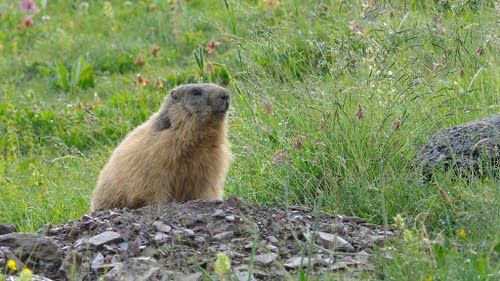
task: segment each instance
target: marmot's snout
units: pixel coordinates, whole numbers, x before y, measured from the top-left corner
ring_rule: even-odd
[[[224,91],[217,97],[218,101],[218,104],[216,108],[214,113],[217,114],[223,115],[228,111],[229,107],[230,99],[229,94],[225,91]]]

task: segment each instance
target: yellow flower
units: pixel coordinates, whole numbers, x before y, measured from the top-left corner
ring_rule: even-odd
[[[28,268],[24,267],[22,271],[21,271],[19,280],[22,281],[31,281],[33,279],[33,275],[32,271]]]
[[[15,261],[11,259],[10,258],[7,262],[7,268],[11,270],[12,271],[17,271],[17,265]]]
[[[394,224],[394,226],[400,230],[404,230],[405,228],[405,218],[402,217],[401,214],[397,214],[394,218],[393,216]]]
[[[432,275],[430,276],[425,278],[424,277],[422,281],[433,281],[433,279]]]
[[[458,232],[458,236],[463,239],[465,239],[467,236],[467,232],[463,229],[462,229]]]
[[[225,253],[221,252],[217,254],[217,258],[215,264],[214,270],[216,274],[221,278],[219,279],[224,279],[224,276],[230,275],[232,271],[229,257],[228,257]]]

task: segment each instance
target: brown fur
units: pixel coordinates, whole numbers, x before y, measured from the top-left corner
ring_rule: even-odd
[[[202,199],[210,200],[221,199],[223,194],[223,185],[228,165],[231,156],[226,135],[226,115],[229,104],[228,92],[223,88],[213,84],[187,84],[172,90],[166,98],[160,110],[147,121],[129,133],[112,154],[109,161],[102,170],[92,197],[92,209],[129,208],[138,208],[146,205]]]

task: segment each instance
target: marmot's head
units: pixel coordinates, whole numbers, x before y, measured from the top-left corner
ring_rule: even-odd
[[[155,123],[156,129],[166,129],[179,126],[184,122],[194,122],[200,125],[218,124],[224,120],[229,107],[229,94],[227,90],[215,84],[203,84],[187,84],[179,86],[172,90],[167,96]]]

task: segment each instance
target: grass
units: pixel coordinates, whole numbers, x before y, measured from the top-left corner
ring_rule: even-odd
[[[37,1],[39,11],[28,28],[22,25],[27,12],[19,10],[17,1],[2,1],[0,8],[0,223],[15,223],[22,231],[35,231],[48,223],[56,224],[77,218],[89,211],[89,198],[99,172],[113,148],[132,129],[154,112],[168,89],[186,82],[214,82],[227,86],[233,94],[229,133],[235,158],[227,179],[226,196],[237,195],[245,200],[273,206],[296,204],[320,207],[328,212],[357,215],[379,224],[392,224],[394,215],[401,214],[406,220],[406,233],[378,258],[376,269],[366,278],[391,280],[494,280],[499,277],[499,179],[493,176],[477,179],[457,178],[449,172],[440,172],[429,183],[423,180],[420,172],[411,165],[417,149],[435,132],[446,127],[500,112],[498,15],[500,7],[493,1],[401,1],[393,4],[382,1],[295,1],[232,1],[159,1],[49,1],[45,8]],[[221,43],[212,54],[203,48],[211,39]],[[150,51],[154,43],[161,48],[155,57]],[[444,241],[439,245],[430,245],[426,239]],[[150,82],[138,81],[138,72]],[[460,238],[458,233],[464,229],[468,237]],[[356,118],[360,107],[364,118]]]

